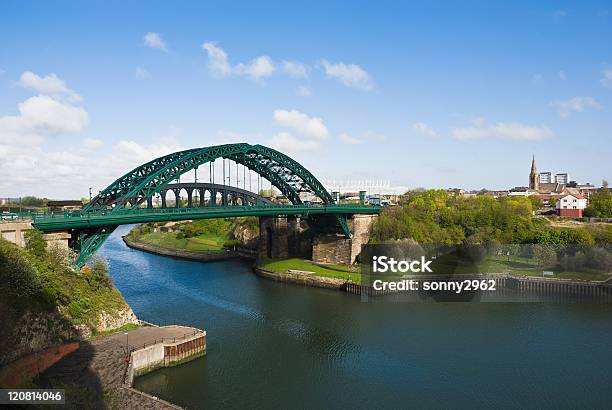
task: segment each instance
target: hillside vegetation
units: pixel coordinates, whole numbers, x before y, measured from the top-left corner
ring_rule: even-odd
[[[489,244],[493,243],[510,244],[551,244],[560,245],[571,244],[608,246],[612,241],[612,225],[589,225],[577,228],[558,228],[550,225],[544,218],[532,218],[534,209],[531,201],[523,197],[508,197],[496,198],[480,196],[465,198],[449,196],[445,190],[428,190],[430,191],[409,193],[407,202],[402,206],[386,209],[380,216],[374,228],[373,238],[376,243],[392,240],[412,239],[421,244],[443,244],[447,245],[470,244]]]
[[[238,245],[252,245],[253,239],[257,238],[259,230],[258,220],[254,216],[244,218],[212,219],[183,222],[169,227],[162,223],[149,223],[136,226],[128,233],[128,238],[167,248],[200,251],[215,251],[225,249],[230,249]]]
[[[72,255],[69,251],[54,247],[48,249],[41,233],[31,229],[26,236],[26,250],[0,238],[0,316],[3,322],[0,328],[0,359],[7,350],[27,341],[17,340],[28,333],[27,329],[19,328],[37,320],[42,323],[43,329],[35,333],[49,334],[48,343],[59,343],[78,334],[83,335],[94,333],[99,326],[100,316],[112,317],[124,314],[129,307],[108,276],[106,264],[100,260],[95,261],[91,267],[75,273],[69,266]]]

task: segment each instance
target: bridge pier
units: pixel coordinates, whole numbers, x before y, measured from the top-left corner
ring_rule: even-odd
[[[348,238],[340,234],[328,234],[316,233],[312,239],[303,237],[302,233],[305,229],[300,218],[294,216],[260,217],[259,255],[264,258],[277,259],[284,259],[294,257],[307,258],[319,263],[344,264],[354,264],[361,251],[361,246],[368,243],[372,231],[372,227],[377,215],[354,215],[348,219],[348,224],[353,237]]]
[[[318,234],[313,238],[312,249],[312,261],[319,263],[342,264],[349,265],[355,263],[361,251],[361,246],[367,244],[371,236],[373,224],[378,215],[354,215],[347,220],[352,236],[350,239],[342,235],[332,234]]]
[[[13,221],[2,221],[0,224],[0,237],[21,247],[25,247],[25,232],[31,229],[33,229],[30,221],[21,221],[17,222]],[[43,236],[48,246],[51,245],[67,249],[69,246],[69,240],[71,239],[71,235],[66,232],[54,232],[52,233],[44,233]]]

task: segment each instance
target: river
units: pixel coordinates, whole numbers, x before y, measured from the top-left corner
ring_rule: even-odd
[[[249,265],[239,261],[204,263],[167,258],[127,248],[120,239],[130,228],[121,226],[106,243],[100,253],[108,260],[113,281],[136,313],[143,320],[188,324],[207,329],[208,355],[186,364],[153,372],[135,380],[135,388],[191,409],[212,408],[524,408],[609,408],[612,401],[612,305],[511,303],[423,304],[391,303],[380,300],[363,304],[359,297],[335,291],[303,287],[266,280],[252,274]]]

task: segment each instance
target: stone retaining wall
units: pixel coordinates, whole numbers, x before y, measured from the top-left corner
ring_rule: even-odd
[[[166,248],[131,239],[124,235],[122,239],[128,247],[155,254],[164,256],[168,256],[183,259],[206,261],[214,261],[231,259],[239,257],[239,256],[236,252],[227,250],[217,251],[194,251],[179,249]]]
[[[294,283],[299,285],[332,289],[339,290],[343,290],[346,284],[346,281],[342,279],[321,277],[310,274],[288,273],[284,273],[274,272],[257,267],[255,267],[254,271],[258,276],[282,282]]]

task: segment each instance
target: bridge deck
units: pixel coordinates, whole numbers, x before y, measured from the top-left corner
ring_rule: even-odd
[[[383,208],[376,206],[350,205],[310,205],[300,204],[296,205],[235,206],[219,206],[184,208],[148,208],[125,209],[89,212],[67,212],[62,215],[54,215],[50,217],[36,217],[33,222],[33,226],[45,232],[60,231],[71,229],[96,228],[126,224],[183,220],[194,219],[203,219],[250,216],[311,215],[327,214],[336,215],[369,214],[379,214]]]

